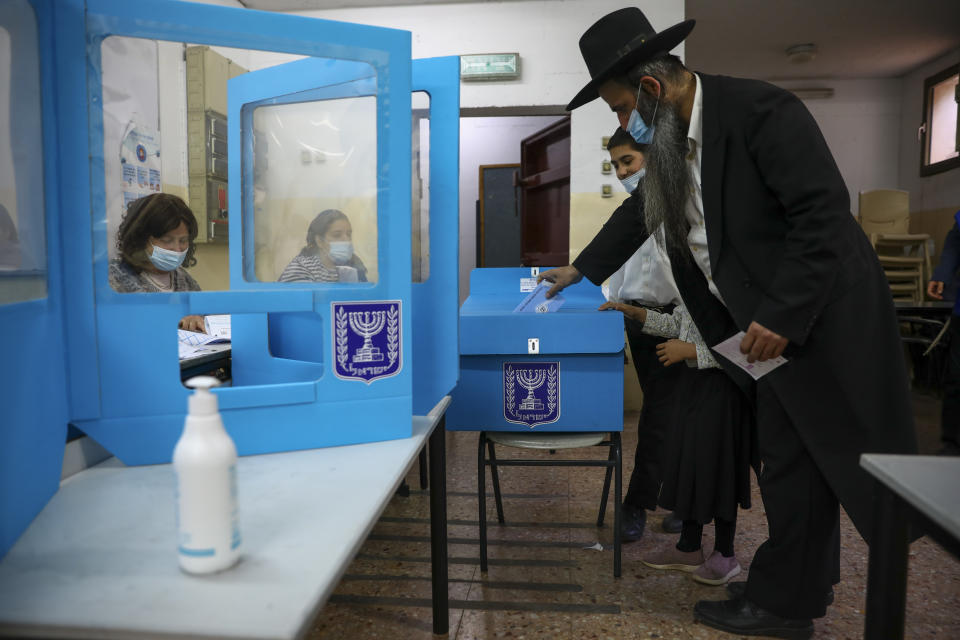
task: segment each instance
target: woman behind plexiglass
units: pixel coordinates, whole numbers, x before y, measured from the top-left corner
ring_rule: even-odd
[[[277,281],[283,282],[367,282],[367,269],[362,261],[353,251],[351,223],[344,213],[335,209],[327,209],[318,214],[309,225],[306,236],[306,244],[284,269]]]
[[[194,242],[198,232],[197,222],[191,210],[180,197],[159,192],[136,200],[130,203],[118,229],[117,238],[118,257],[110,261],[109,282],[116,291],[124,293],[144,293],[190,291],[201,291],[200,285],[182,268],[196,265]],[[203,331],[203,316],[185,316],[180,323],[180,327],[196,331]]]

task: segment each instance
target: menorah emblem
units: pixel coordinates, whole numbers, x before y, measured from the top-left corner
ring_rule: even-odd
[[[532,370],[534,369],[521,369],[516,372],[516,377],[519,384],[527,390],[527,396],[521,402],[519,406],[519,410],[538,411],[544,408],[543,402],[534,395],[534,391],[542,385],[546,379],[547,371],[544,369]]]
[[[504,362],[502,366],[503,374],[503,415],[506,422],[524,424],[532,428],[538,425],[557,422],[560,417],[560,363],[556,361],[545,361],[529,362]],[[522,389],[526,389],[527,394],[523,394]]]
[[[402,347],[401,314],[402,302],[398,300],[366,301],[332,302],[331,307],[333,336],[334,374],[339,378],[349,380],[361,380],[367,383],[399,374],[402,368]]]
[[[375,362],[382,362],[384,357],[380,349],[372,344],[371,338],[384,328],[387,318],[385,311],[360,311],[348,313],[348,321],[351,328],[354,332],[364,338],[364,344],[356,350],[353,360],[354,363]]]

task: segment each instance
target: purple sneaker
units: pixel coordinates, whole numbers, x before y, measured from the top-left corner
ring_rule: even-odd
[[[718,551],[714,550],[704,563],[694,571],[692,576],[694,580],[703,584],[716,586],[725,584],[732,578],[741,572],[741,567],[735,556],[729,557],[725,557]]]
[[[666,570],[675,570],[687,572],[692,572],[700,568],[704,561],[702,549],[691,552],[684,552],[677,550],[673,544],[653,552],[642,558],[641,562],[648,567],[655,569]]]

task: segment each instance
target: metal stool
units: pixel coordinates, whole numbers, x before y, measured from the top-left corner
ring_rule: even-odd
[[[479,514],[480,556],[481,571],[485,573],[488,569],[485,470],[490,465],[498,520],[501,524],[505,523],[497,470],[498,466],[565,466],[606,467],[606,472],[597,521],[597,527],[603,526],[611,478],[615,471],[614,494],[614,577],[621,577],[621,541],[620,530],[622,491],[621,468],[622,453],[620,432],[512,432],[480,431],[478,445],[478,492]],[[607,460],[572,460],[568,459],[550,460],[514,459],[497,461],[494,444],[523,448],[556,450],[596,446],[609,446],[609,454]]]

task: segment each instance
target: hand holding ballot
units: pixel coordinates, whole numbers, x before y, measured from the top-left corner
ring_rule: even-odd
[[[581,273],[576,268],[571,265],[551,269],[540,274],[537,281],[539,283],[545,280],[553,285],[546,293],[546,298],[552,298],[565,288],[571,285],[578,283],[583,277]]]

